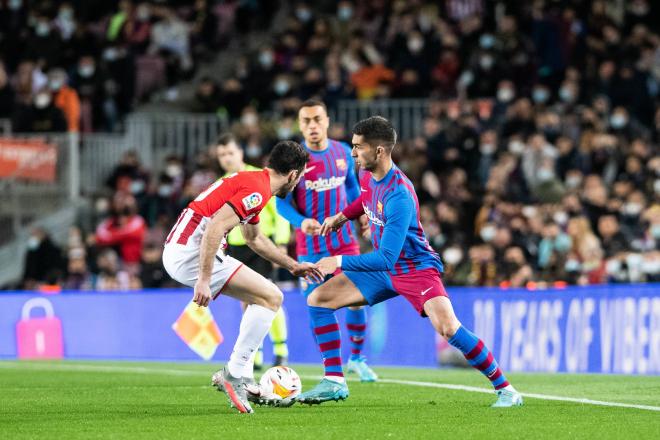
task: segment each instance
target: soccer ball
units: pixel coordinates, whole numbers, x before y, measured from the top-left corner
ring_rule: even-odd
[[[278,396],[283,399],[295,397],[301,393],[302,387],[301,381],[299,375],[291,368],[284,366],[277,366],[269,369],[263,374],[260,380],[260,386],[264,395],[273,395]]]

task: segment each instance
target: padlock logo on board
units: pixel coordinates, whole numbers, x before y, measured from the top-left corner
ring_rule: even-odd
[[[62,327],[60,319],[55,316],[52,303],[47,298],[34,298],[27,301],[23,307],[21,320],[16,324],[17,345],[18,359],[59,359],[63,358],[63,348]],[[30,316],[33,310],[38,308],[43,308],[46,316],[36,318]]]

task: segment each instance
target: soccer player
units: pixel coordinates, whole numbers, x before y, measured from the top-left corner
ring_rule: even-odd
[[[263,235],[258,226],[260,213],[272,196],[285,197],[298,184],[309,158],[307,151],[298,143],[286,141],[279,143],[274,147],[266,168],[261,171],[243,171],[219,180],[206,189],[183,210],[166,240],[163,255],[164,266],[170,276],[178,282],[194,288],[193,301],[200,306],[206,306],[222,292],[248,304],[241,321],[239,334],[228,362],[222,371],[216,374],[218,387],[227,395],[231,404],[242,413],[252,412],[245,385],[254,380],[250,359],[261,344],[282,302],[283,295],[277,286],[234,258],[224,254],[227,234],[239,224],[248,245],[267,260],[286,268],[295,276],[306,276],[321,280],[320,272],[314,264],[297,262],[283,253],[273,242]]]
[[[443,266],[439,256],[430,246],[421,225],[418,201],[412,183],[392,161],[391,154],[396,142],[396,133],[390,122],[384,118],[376,116],[358,122],[353,129],[352,154],[357,164],[365,170],[360,177],[361,197],[341,212],[326,219],[321,226],[322,236],[363,214],[368,216],[374,252],[362,255],[341,255],[322,258],[318,263],[323,273],[333,273],[341,267],[342,272],[314,290],[308,298],[315,335],[325,361],[341,345],[335,310],[346,306],[367,304],[373,305],[399,295],[404,296],[423,317],[428,317],[436,331],[462,352],[470,364],[482,372],[490,381],[498,396],[493,407],[508,407],[522,405],[522,397],[508,382],[493,356],[483,342],[458,321],[441,280]],[[317,403],[348,398],[348,388],[340,370],[326,368],[325,377],[315,388],[299,396],[297,400],[304,403]]]
[[[315,262],[323,257],[335,255],[359,255],[359,248],[354,225],[349,222],[326,236],[321,238],[319,232],[323,219],[336,214],[360,195],[358,179],[348,145],[328,138],[329,119],[325,104],[320,101],[308,100],[302,104],[298,114],[298,122],[304,138],[304,145],[311,155],[303,177],[291,195],[277,201],[278,210],[296,229],[296,239],[298,260],[302,262]],[[366,332],[366,310],[362,307],[348,307],[346,319],[351,345],[351,353],[347,366],[348,371],[357,373],[363,382],[372,382],[377,380],[377,376],[369,367],[361,353]],[[325,361],[327,370],[337,373],[342,371],[340,354],[340,350],[333,350]],[[303,292],[306,297],[316,288],[316,284],[303,285]],[[367,227],[366,218],[362,217],[361,222]]]
[[[265,278],[271,278],[273,271],[272,263],[264,259],[249,247],[239,228],[234,228],[227,236],[228,254],[247,265]],[[260,169],[244,162],[244,154],[236,139],[231,133],[220,135],[216,144],[216,151],[219,164],[226,173],[223,177],[227,177],[231,174],[242,171],[259,171]],[[288,222],[276,212],[275,199],[271,199],[259,215],[261,220],[259,225],[264,235],[270,238],[286,253],[286,249],[290,236],[290,227]],[[288,356],[286,316],[282,306],[273,321],[269,334],[273,347],[274,365],[286,365]],[[254,370],[262,369],[263,359],[263,353],[261,345],[254,358]],[[247,303],[242,303],[243,310],[247,307]]]

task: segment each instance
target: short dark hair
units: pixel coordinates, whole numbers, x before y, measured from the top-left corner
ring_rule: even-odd
[[[352,130],[353,134],[363,136],[366,143],[373,146],[380,145],[384,146],[389,152],[393,149],[397,140],[397,134],[392,124],[385,118],[381,116],[373,116],[362,120],[355,124]]]
[[[303,146],[294,141],[281,141],[276,144],[272,150],[268,160],[267,166],[281,175],[285,175],[294,170],[299,171],[303,170],[309,160],[309,154]]]
[[[306,107],[312,107],[319,106],[323,108],[327,115],[327,107],[325,103],[319,100],[315,99],[308,99],[302,103],[299,108],[299,110]]]
[[[227,145],[232,142],[238,144],[237,138],[232,133],[228,132],[224,133],[222,133],[217,139],[215,145],[218,146],[223,145],[221,146]]]

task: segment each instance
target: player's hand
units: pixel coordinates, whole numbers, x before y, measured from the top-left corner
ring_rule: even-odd
[[[321,226],[320,235],[325,236],[331,231],[338,231],[341,227],[348,219],[341,212],[336,215],[326,218]]]
[[[325,275],[333,274],[338,268],[337,259],[334,255],[329,257],[325,257],[318,261],[317,264],[320,269],[323,273]]]
[[[316,219],[310,218],[306,218],[301,225],[301,229],[304,234],[311,235],[318,235],[321,229],[321,225]]]
[[[371,238],[371,231],[368,218],[367,219],[366,215],[363,215],[358,218],[359,224],[359,229],[360,235],[364,238],[368,240]]]
[[[202,282],[198,280],[195,284],[194,291],[193,302],[201,306],[205,307],[209,304],[212,297],[210,287],[208,282]]]
[[[319,268],[317,264],[309,263],[297,263],[290,271],[292,275],[299,277],[303,277],[308,282],[314,284],[319,284],[323,282],[324,278],[324,274]]]

